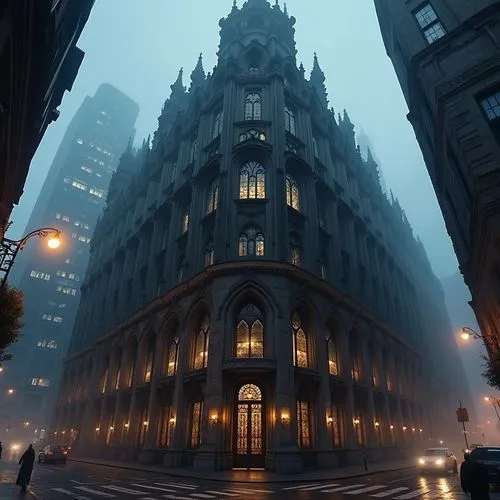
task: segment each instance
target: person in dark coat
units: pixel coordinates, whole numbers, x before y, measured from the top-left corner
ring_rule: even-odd
[[[0,442],[0,459],[1,461],[2,453],[2,448],[3,450],[2,446],[2,442]]]
[[[19,464],[22,464],[17,478],[16,485],[21,486],[21,491],[26,491],[26,487],[30,481],[34,463],[35,459],[35,453],[32,445],[30,444],[28,448],[24,453],[20,459]]]
[[[490,500],[488,474],[486,469],[483,464],[474,462],[472,462],[469,454],[464,454],[464,461],[461,466],[460,473],[461,486],[465,494],[471,493],[471,500]]]

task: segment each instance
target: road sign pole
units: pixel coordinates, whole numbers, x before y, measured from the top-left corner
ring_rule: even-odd
[[[462,422],[464,438],[466,446],[466,450],[469,450],[469,446],[467,437],[467,433],[465,423],[465,418],[461,418]],[[463,411],[461,399],[459,402],[459,409]]]

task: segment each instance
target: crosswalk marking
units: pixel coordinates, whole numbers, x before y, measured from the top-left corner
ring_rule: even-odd
[[[366,485],[362,484],[358,484],[356,485],[352,485],[336,488],[331,489],[323,491],[321,492],[324,493],[329,493],[345,491],[352,489],[360,488]]]
[[[400,492],[405,491],[409,489],[408,487],[398,487],[400,488],[395,488],[387,491],[372,495],[370,496],[377,498],[383,498]]]
[[[301,485],[290,487],[285,488],[281,489],[284,491],[291,490],[297,490],[309,487],[313,487],[318,486],[318,483],[314,483],[316,484],[311,484]]]
[[[99,496],[107,498],[114,498],[117,496],[115,495],[103,492],[83,486],[75,486],[75,489],[78,489],[83,491],[87,493],[91,493],[96,495]]]
[[[134,490],[122,487],[116,486],[102,486],[103,488],[108,489],[113,491],[117,491],[122,493],[126,493],[130,495],[134,495],[136,496],[141,495],[141,496],[145,494],[145,492],[143,491]]]
[[[336,487],[334,486],[339,486],[339,483],[333,483],[335,484],[320,485],[309,487],[302,488],[300,491],[312,491],[327,488]]]
[[[395,499],[393,500],[405,500],[417,497],[430,492],[428,488],[420,488],[422,489],[415,490],[406,494],[401,495],[393,498]]]
[[[168,495],[164,495],[163,498],[165,498],[173,500],[193,500],[192,497],[177,496],[169,494]]]
[[[57,492],[65,494],[74,498],[78,500],[91,500],[89,497],[81,496],[70,491],[62,488],[52,488],[53,491],[57,491]]]
[[[204,493],[190,493],[190,496],[197,498],[203,498],[201,499],[212,498],[216,498],[215,496]]]
[[[198,486],[194,485],[181,484],[171,483],[154,483],[155,485],[162,486],[172,487],[190,490],[193,490],[198,488]]]
[[[205,492],[217,495],[221,495],[225,496],[234,497],[238,496],[238,494],[231,493],[220,491],[213,491],[209,490]]]
[[[170,493],[175,493],[176,491],[172,489],[163,488],[141,484],[131,483],[130,486],[131,486],[148,489]]]
[[[371,492],[372,491],[380,490],[381,489],[386,488],[386,485],[377,485],[373,486],[365,487],[364,488],[353,490],[355,491],[349,491],[344,494],[350,495],[353,495]]]

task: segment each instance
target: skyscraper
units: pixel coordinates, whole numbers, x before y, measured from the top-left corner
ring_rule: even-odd
[[[500,371],[500,316],[498,306],[498,296],[500,288],[500,256],[497,243],[500,233],[500,50],[498,42],[500,35],[500,2],[496,0],[437,0],[425,1],[375,0],[381,30],[387,51],[392,61],[410,111],[408,118],[412,124],[423,154],[463,275],[472,295],[472,305],[485,338],[489,353],[496,358],[497,370]]]
[[[30,421],[29,429],[41,431],[50,412],[62,367],[62,361],[67,351],[80,296],[80,286],[83,280],[89,259],[89,245],[95,225],[104,205],[110,180],[119,158],[134,133],[134,125],[138,112],[137,104],[112,86],[103,83],[93,97],[86,97],[71,122],[56,154],[25,231],[40,227],[54,227],[62,229],[62,246],[56,251],[49,252],[41,242],[34,241],[19,254],[12,275],[12,280],[25,294],[25,325],[18,343],[11,347],[16,359],[6,364],[2,376],[2,393],[0,397],[0,419],[14,429]],[[15,391],[8,394],[7,388]]]
[[[397,200],[384,195],[379,182],[377,165],[370,155],[364,160],[355,142],[354,126],[346,112],[337,117],[329,107],[324,75],[316,56],[309,79],[302,64],[297,67],[294,33],[295,17],[265,0],[249,0],[220,21],[221,33],[217,68],[206,76],[201,56],[191,75],[189,92],[184,88],[182,70],[162,110],[152,144],[135,155],[129,148],[122,157],[111,182],[106,209],[94,232],[89,265],[50,436],[73,443],[76,453],[207,469],[257,466],[281,472],[294,472],[308,466],[325,467],[360,462],[367,447],[375,460],[394,458],[416,446],[453,436],[451,423],[459,396],[466,398],[455,351],[441,348],[440,335],[451,336],[441,287]]]

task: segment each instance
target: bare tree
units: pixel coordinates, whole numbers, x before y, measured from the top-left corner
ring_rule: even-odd
[[[18,337],[23,326],[21,320],[24,314],[23,293],[19,290],[6,285],[0,288],[0,362],[12,359],[12,355],[5,352],[6,348],[11,344],[17,341]]]

